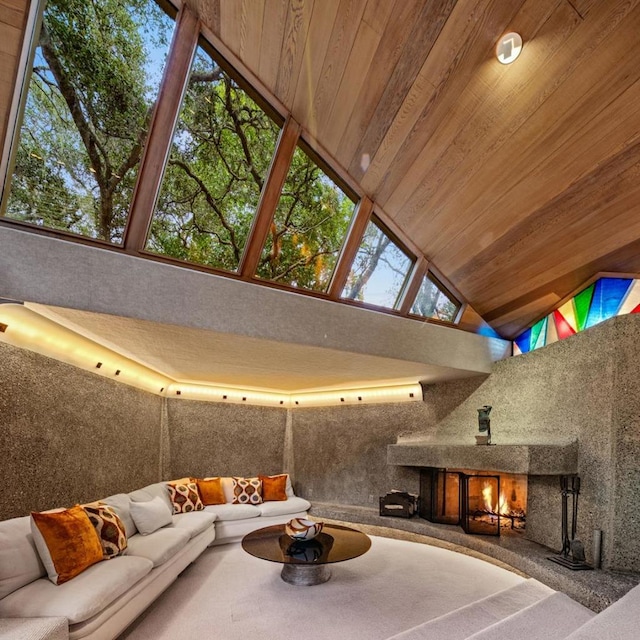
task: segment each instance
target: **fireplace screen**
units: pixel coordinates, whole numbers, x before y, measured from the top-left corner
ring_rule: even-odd
[[[429,521],[444,524],[461,525],[466,533],[485,535],[500,535],[501,529],[523,530],[525,526],[527,494],[527,476],[509,474],[479,473],[468,470],[451,470],[440,468],[425,468],[421,470],[420,488],[419,515]]]

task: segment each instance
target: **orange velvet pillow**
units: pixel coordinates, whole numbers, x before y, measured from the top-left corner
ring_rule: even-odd
[[[220,477],[198,479],[197,484],[201,499],[204,505],[210,505],[225,504],[226,502],[222,485],[222,481]]]
[[[259,476],[259,478],[262,482],[262,493],[263,501],[283,501],[287,500],[286,489],[287,474],[280,474],[282,475],[270,476]]]
[[[79,504],[74,507],[63,511],[48,513],[32,512],[32,531],[37,548],[50,579],[55,584],[61,584],[68,581],[92,565],[103,560],[103,549],[97,533],[85,511]]]

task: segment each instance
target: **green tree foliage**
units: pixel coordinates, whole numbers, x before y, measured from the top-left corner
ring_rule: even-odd
[[[354,203],[339,189],[307,154],[299,146],[294,154],[292,163],[258,268],[258,275],[263,278],[313,290],[324,291],[328,288],[335,264],[354,211]]]
[[[238,84],[201,47],[194,62],[148,244],[148,249],[185,260],[233,271],[238,269],[276,143],[278,128],[274,122]],[[308,155],[297,148],[257,271],[258,277],[316,290],[326,290],[354,208],[353,202],[347,198]]]
[[[6,215],[29,222],[116,242],[121,240],[159,78],[158,70],[166,54],[173,23],[152,0],[48,0],[37,46]]]

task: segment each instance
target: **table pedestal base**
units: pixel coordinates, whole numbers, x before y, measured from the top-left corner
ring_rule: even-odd
[[[311,586],[327,582],[331,576],[331,571],[328,565],[323,564],[319,565],[284,564],[282,569],[281,576],[282,580],[290,584],[298,586]]]

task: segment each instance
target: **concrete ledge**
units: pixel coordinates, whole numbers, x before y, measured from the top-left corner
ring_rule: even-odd
[[[504,532],[500,537],[468,535],[459,527],[432,523],[417,517],[407,519],[380,516],[375,508],[314,502],[310,514],[314,519],[328,518],[342,522],[367,525],[378,528],[387,528],[386,534],[382,529],[366,531],[372,535],[388,535],[398,531],[424,536],[427,543],[431,539],[460,547],[458,551],[463,552],[467,550],[488,556],[540,581],[555,590],[563,592],[576,601],[598,613],[619,599],[640,582],[640,574],[624,574],[600,570],[574,572],[546,559],[557,552],[526,539],[521,533]]]
[[[403,444],[387,445],[387,461],[389,465],[404,466],[431,467],[455,469],[488,470],[506,473],[534,475],[566,475],[578,473],[578,442],[574,441],[569,443],[545,445],[495,445],[485,446],[450,444]]]

